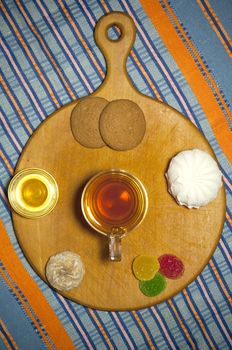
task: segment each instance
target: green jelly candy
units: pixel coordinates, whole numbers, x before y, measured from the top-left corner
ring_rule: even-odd
[[[156,296],[162,292],[166,287],[166,281],[164,276],[158,272],[153,279],[146,281],[139,281],[139,287],[142,293],[147,296],[151,297]]]

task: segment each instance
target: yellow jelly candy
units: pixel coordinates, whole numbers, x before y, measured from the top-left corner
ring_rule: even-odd
[[[134,259],[132,267],[133,272],[135,276],[138,280],[143,281],[151,280],[159,270],[160,266],[159,262],[157,258],[153,256],[139,255]]]

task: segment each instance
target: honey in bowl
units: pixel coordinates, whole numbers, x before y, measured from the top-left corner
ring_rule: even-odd
[[[103,234],[110,235],[113,229],[120,229],[125,234],[133,229],[141,223],[146,213],[148,202],[146,191],[142,183],[134,176],[122,170],[111,170],[102,172],[93,177],[86,185],[82,195],[82,211],[84,216],[87,221],[94,229]]]
[[[58,198],[58,187],[56,182],[54,178],[49,173],[42,169],[34,168],[27,168],[17,173],[13,178],[10,183],[8,190],[8,197],[11,205],[15,212],[16,212],[22,216],[29,218],[37,218],[45,215],[49,213],[55,206],[57,202]]]
[[[26,205],[33,207],[35,207],[42,206],[46,200],[48,195],[48,191],[46,185],[40,180],[35,177],[25,181],[22,185],[21,190],[22,199]]]

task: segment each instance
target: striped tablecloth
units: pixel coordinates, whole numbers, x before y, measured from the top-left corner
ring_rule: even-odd
[[[232,140],[231,103],[232,68],[231,64],[232,0],[26,0],[2,0],[0,4],[0,119],[1,158],[0,169],[0,213],[2,222],[0,226],[0,349],[40,350],[45,349],[159,349],[232,349],[231,331],[232,327],[231,308],[231,218],[232,214],[231,179]],[[197,126],[210,143],[217,157],[223,174],[227,198],[226,218],[222,236],[214,255],[205,269],[195,281],[172,299],[157,306],[139,311],[125,312],[105,312],[92,310],[65,299],[54,292],[36,275],[27,262],[18,244],[13,230],[10,212],[7,201],[7,186],[11,178],[18,158],[29,137],[41,122],[56,109],[73,100],[93,92],[101,83],[105,74],[104,60],[94,42],[93,31],[96,22],[103,14],[116,10],[130,14],[134,20],[137,30],[136,42],[127,62],[127,69],[135,87],[143,93],[166,102],[181,112]]]

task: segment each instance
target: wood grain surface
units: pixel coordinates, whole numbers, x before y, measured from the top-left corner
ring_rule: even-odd
[[[106,60],[107,74],[103,83],[93,95],[106,98],[110,101],[125,98],[136,102],[143,111],[146,119],[147,131],[141,144],[131,151],[115,151],[107,147],[99,149],[89,149],[82,146],[73,138],[70,126],[70,114],[77,101],[65,106],[54,113],[43,122],[29,140],[19,160],[16,171],[29,167],[39,167],[51,173],[57,181],[60,193],[59,201],[55,209],[48,215],[37,220],[26,219],[13,212],[13,220],[18,240],[25,255],[35,270],[45,280],[45,265],[51,255],[64,250],[74,251],[81,256],[87,271],[80,287],[62,294],[79,303],[93,308],[107,310],[127,310],[144,308],[166,300],[180,291],[196,278],[208,262],[216,247],[220,237],[224,221],[225,211],[225,195],[224,188],[221,189],[216,199],[208,205],[197,210],[178,206],[167,190],[167,184],[164,175],[170,160],[176,153],[186,149],[199,148],[209,153],[214,157],[213,151],[206,140],[196,127],[176,110],[165,104],[142,95],[133,86],[126,71],[126,61],[135,38],[135,27],[131,17],[116,12],[101,18],[95,29],[95,39]],[[111,262],[108,257],[108,241],[106,237],[92,230],[84,221],[80,208],[80,198],[83,187],[90,177],[100,171],[111,168],[124,169],[138,177],[146,187],[149,200],[149,209],[146,217],[140,226],[123,239],[123,257],[121,262]],[[146,297],[139,291],[138,282],[132,274],[131,265],[134,258],[140,254],[159,256],[165,253],[172,253],[181,258],[185,266],[185,274],[178,280],[167,280],[167,289],[156,297]],[[107,29],[114,24],[120,28],[121,36],[117,41],[110,40],[107,35]]]

